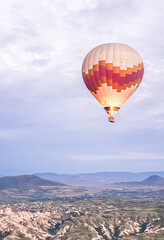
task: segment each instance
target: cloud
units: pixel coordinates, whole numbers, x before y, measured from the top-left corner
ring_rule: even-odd
[[[12,90],[15,96],[20,96],[20,88],[23,93],[21,99],[25,106],[33,111],[31,103],[37,106],[39,112],[39,105],[50,105],[45,111],[45,115],[49,115],[52,105],[57,112],[57,114],[62,111],[64,115],[70,113],[69,118],[74,117],[79,107],[82,110],[77,114],[82,120],[88,116],[88,123],[90,120],[90,107],[95,111],[99,104],[93,104],[92,97],[84,86],[81,75],[81,63],[86,53],[93,47],[104,42],[122,42],[130,44],[140,52],[143,57],[145,64],[145,73],[142,85],[135,94],[125,105],[124,110],[120,110],[119,114],[124,120],[124,116],[133,115],[128,124],[134,125],[138,122],[143,123],[136,126],[143,128],[151,128],[157,120],[159,128],[163,126],[163,93],[159,94],[162,88],[163,59],[163,55],[158,51],[163,43],[162,37],[151,41],[151,36],[162,28],[162,24],[163,14],[161,10],[161,4],[154,5],[152,1],[140,1],[140,5],[133,1],[91,1],[78,1],[76,4],[71,1],[41,1],[37,2],[29,1],[2,1],[0,18],[1,22],[0,26],[1,32],[1,56],[0,60],[1,88],[10,99],[9,94],[13,95]],[[90,104],[84,108],[82,107],[88,99]],[[20,103],[15,107],[20,110]],[[59,110],[59,108],[64,104],[66,106]],[[98,116],[103,117],[103,113]],[[2,96],[1,94],[1,101],[3,102]]]
[[[87,154],[89,155],[70,155],[70,159],[84,161],[98,161],[115,160],[160,160],[160,159],[164,160],[164,154],[148,153],[132,152],[128,152],[130,153],[116,154],[100,155],[96,154],[98,155]]]
[[[6,141],[11,140],[18,140],[28,136],[31,135],[31,131],[28,130],[30,129],[14,129],[8,130],[2,129],[4,130],[0,130],[0,140]]]
[[[116,146],[125,145],[120,149],[129,152],[128,142],[132,151],[151,152],[154,144],[154,155],[160,158],[156,152],[161,152],[163,148],[163,141],[161,136],[164,128],[164,98],[163,91],[164,57],[163,52],[164,40],[163,24],[164,20],[163,7],[164,2],[158,0],[155,5],[152,0],[138,1],[106,0],[98,1],[89,0],[81,1],[65,0],[59,1],[55,0],[25,1],[2,0],[0,7],[0,49],[1,53],[0,66],[0,141],[7,140],[17,141],[18,146],[28,139],[31,145],[41,143],[45,148],[45,154],[49,155],[49,149],[45,146],[52,145],[67,149],[65,157],[74,151],[75,145],[79,152],[91,151],[85,156],[93,159],[116,158],[122,155],[117,154],[118,150]],[[105,42],[122,42],[135,48],[142,56],[145,66],[145,74],[140,87],[118,112],[115,125],[110,125],[107,120],[107,114],[101,106],[93,97],[84,85],[81,74],[81,65],[86,54],[94,47]],[[136,148],[133,148],[135,136],[142,133],[146,134],[136,143]],[[112,135],[112,155],[108,155],[108,142]],[[156,143],[151,143],[151,137],[155,132],[157,136]],[[123,156],[135,159],[135,155],[123,154]],[[57,153],[56,159],[60,158],[60,153],[63,157],[63,150]],[[102,155],[100,149],[106,149],[107,155]],[[8,150],[7,158],[10,163],[11,156]],[[96,151],[95,156],[91,153]],[[1,149],[2,153],[6,150]]]

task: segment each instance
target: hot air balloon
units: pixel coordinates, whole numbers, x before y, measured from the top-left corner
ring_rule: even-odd
[[[89,52],[86,56],[83,62],[82,67],[82,74],[84,82],[87,87],[92,94],[98,101],[103,107],[109,115],[109,122],[115,122],[115,115],[121,107],[127,100],[136,90],[140,84],[143,76],[144,71],[144,67],[142,59],[138,52],[131,47],[127,45],[119,43],[107,43],[96,47]]]

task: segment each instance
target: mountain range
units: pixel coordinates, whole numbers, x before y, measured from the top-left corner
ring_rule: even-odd
[[[40,177],[33,175],[21,175],[17,176],[12,176],[4,177],[0,177],[0,190],[9,189],[13,188],[25,190],[32,189],[37,189],[43,187],[58,187],[67,186],[71,188],[71,186],[58,182],[51,180],[44,179]],[[164,185],[164,178],[157,175],[153,175],[147,178],[142,181],[121,182],[112,183],[111,186],[114,187],[126,187],[130,188],[137,187],[143,187],[154,186],[163,187]]]
[[[164,178],[156,175],[151,176],[144,180],[139,182],[139,181],[126,182],[114,183],[110,185],[106,188],[73,186],[68,185],[58,182],[44,179],[34,175],[19,175],[21,176],[16,176],[0,177],[0,203],[12,203],[34,201],[45,201],[52,200],[77,199],[102,198],[136,198],[145,198],[145,197],[161,199],[164,198]]]
[[[46,173],[35,173],[34,175],[38,176],[42,178],[50,180],[55,181],[74,186],[94,187],[103,188],[108,188],[113,186],[113,184],[122,182],[141,181],[142,181],[149,177],[153,175],[157,175],[161,177],[164,177],[164,171],[160,171],[162,172],[141,172],[137,173],[127,172],[102,172],[90,173],[70,174],[66,174]]]

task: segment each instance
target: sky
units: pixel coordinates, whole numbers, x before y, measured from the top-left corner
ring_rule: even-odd
[[[138,0],[41,0],[37,1],[29,0],[1,0],[0,9],[0,175],[31,174],[37,172],[73,173],[109,171],[130,171],[134,172],[147,171],[164,171],[164,49],[164,33],[163,29],[164,17],[164,1]],[[90,93],[84,84],[81,74],[82,63],[87,53],[93,48],[101,44],[110,42],[123,43],[132,47],[138,51],[142,57],[145,68],[144,76],[140,86],[130,99],[123,105],[116,116],[115,124],[109,123],[107,114],[102,107]]]

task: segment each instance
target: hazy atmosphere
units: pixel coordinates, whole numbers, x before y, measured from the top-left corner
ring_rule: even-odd
[[[27,1],[23,0],[1,0],[0,9],[0,116],[0,175],[10,175],[40,172],[73,173],[103,171],[164,171],[164,95],[163,91],[164,59],[164,33],[163,29],[164,17],[164,1],[140,0],[136,1],[120,0],[80,0],[76,1],[70,0],[57,1],[53,0]],[[108,117],[102,106],[97,102],[86,88],[81,75],[81,68],[84,57],[95,46],[109,42],[124,43],[136,49],[142,57],[145,68],[144,76],[140,86],[134,94],[119,111],[116,117],[116,124],[108,123]]]

